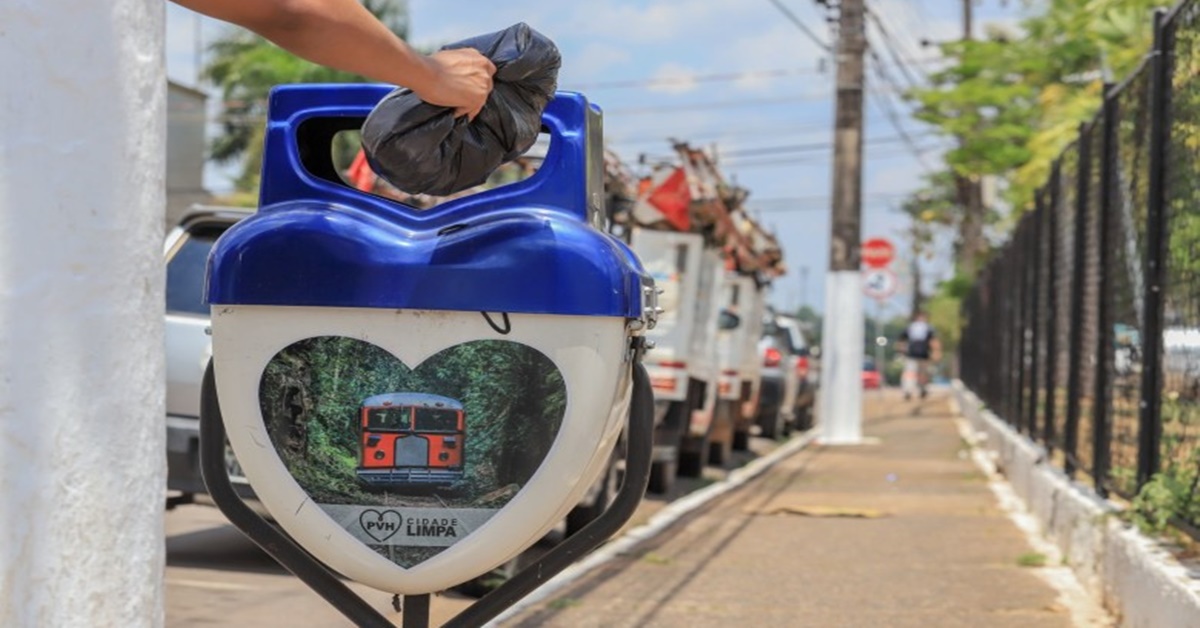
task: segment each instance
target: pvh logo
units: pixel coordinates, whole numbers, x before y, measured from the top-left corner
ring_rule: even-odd
[[[404,519],[396,510],[381,510],[367,509],[360,514],[359,521],[365,533],[378,542],[382,543],[400,531]]]

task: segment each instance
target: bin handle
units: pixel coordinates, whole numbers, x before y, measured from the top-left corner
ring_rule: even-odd
[[[517,206],[564,212],[586,221],[597,211],[603,213],[603,162],[599,110],[589,104],[582,94],[559,91],[542,114],[543,132],[550,134],[550,145],[542,165],[530,179],[452,200],[427,211],[358,190],[342,182],[334,166],[330,149],[337,132],[359,129],[372,109],[392,88],[374,85],[297,85],[276,88],[272,93],[264,150],[260,206],[265,211],[304,200],[356,208],[379,214],[415,229],[437,228],[461,222],[495,208]]]

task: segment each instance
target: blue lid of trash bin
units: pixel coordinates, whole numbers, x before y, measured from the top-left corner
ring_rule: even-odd
[[[231,227],[220,239],[210,255],[207,294],[209,304],[387,308],[642,317],[643,286],[653,283],[633,253],[621,241],[596,226],[604,221],[603,167],[599,112],[580,94],[559,92],[543,114],[543,125],[552,138],[542,166],[527,180],[453,200],[425,211],[342,184],[332,164],[332,136],[342,130],[357,130],[374,105],[393,88],[379,85],[289,85],[272,91],[265,142],[259,212]]]

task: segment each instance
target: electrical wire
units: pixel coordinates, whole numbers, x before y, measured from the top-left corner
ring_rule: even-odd
[[[749,79],[770,79],[794,76],[808,76],[826,74],[826,70],[806,68],[785,68],[787,69],[755,70],[685,76],[611,80],[577,84],[563,88],[573,91],[594,91],[608,89],[684,86],[698,83],[733,82]]]
[[[752,99],[742,99],[701,103],[621,108],[617,108],[605,110],[605,115],[623,116],[669,113],[692,111],[737,108],[753,106],[762,106],[821,101],[831,98],[831,94],[814,94]]]
[[[904,76],[911,88],[915,89],[921,87],[924,82],[923,78],[919,79],[914,76],[913,71],[900,55],[899,45],[892,37],[884,25],[882,20],[874,10],[867,9],[866,13],[875,24],[876,28],[883,38],[884,48],[892,59],[895,65]],[[881,62],[876,55],[876,63]]]
[[[824,42],[789,9],[779,0],[767,0],[773,5],[790,21],[821,49],[827,52],[833,52],[831,46]]]
[[[886,96],[883,91],[875,87],[873,83],[868,83],[868,90],[872,101],[884,114],[898,133],[904,140],[927,174],[933,174],[934,170],[926,161],[924,155],[925,151],[921,150],[903,125],[899,115],[892,103]],[[867,50],[875,63],[870,64],[878,77],[892,88],[896,88],[896,81],[878,63],[880,57],[872,50]]]
[[[748,200],[746,205],[749,211],[769,214],[794,213],[816,211],[829,211],[832,200],[832,196],[810,196],[806,197],[783,198],[755,200]],[[894,207],[888,202],[908,196],[912,192],[876,192],[863,194],[863,199],[879,203],[889,203],[884,206],[864,207],[863,212],[878,212],[901,213]]]
[[[820,150],[830,150],[834,147],[832,142],[816,142],[804,144],[780,145],[745,149],[723,150],[718,151],[720,158],[755,156],[794,152]],[[868,139],[863,143],[870,145],[892,144],[905,141],[903,136],[889,136],[878,138]],[[926,132],[916,137],[926,137],[938,135],[933,132]]]

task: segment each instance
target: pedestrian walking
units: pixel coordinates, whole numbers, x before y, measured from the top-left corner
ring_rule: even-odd
[[[940,359],[940,342],[928,320],[926,312],[919,311],[914,318],[902,331],[897,340],[897,348],[905,354],[905,363],[901,381],[905,399],[909,401],[915,393],[922,398],[926,397],[930,374],[931,363]]]

